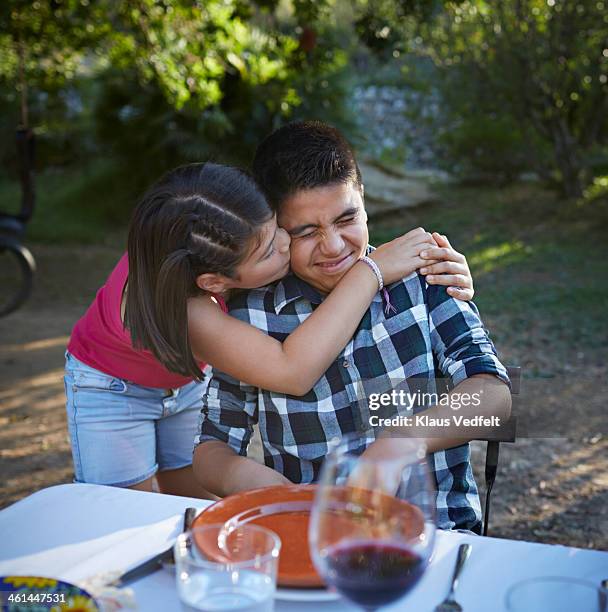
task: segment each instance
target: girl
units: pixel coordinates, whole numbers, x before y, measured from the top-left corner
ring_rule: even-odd
[[[75,324],[67,350],[65,381],[68,419],[76,481],[152,490],[154,475],[161,491],[186,496],[207,496],[192,474],[192,451],[204,389],[203,370],[207,362],[236,378],[253,385],[292,395],[306,394],[347,343],[378,290],[378,279],[369,262],[356,263],[315,312],[281,343],[256,328],[228,316],[223,298],[229,291],[263,286],[284,277],[289,267],[289,235],[280,228],[262,193],[249,176],[235,168],[208,163],[187,165],[173,170],[151,188],[136,208],[129,228],[128,249],[83,317]],[[450,271],[462,275],[456,281],[465,300],[472,298],[472,285],[465,258],[451,249],[445,238],[418,228],[376,249],[371,256],[387,285],[424,266],[437,262],[419,257],[422,249],[451,262]],[[439,283],[455,285],[454,276],[447,276]]]

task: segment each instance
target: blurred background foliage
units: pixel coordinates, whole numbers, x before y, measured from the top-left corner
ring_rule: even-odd
[[[248,165],[258,140],[282,123],[298,118],[317,118],[338,125],[357,146],[361,154],[404,169],[441,168],[463,182],[502,184],[525,178],[541,181],[567,202],[574,200],[604,208],[608,183],[608,11],[603,0],[520,0],[447,2],[436,0],[129,0],[4,0],[0,6],[0,207],[5,210],[18,206],[14,136],[17,125],[28,124],[36,133],[40,204],[48,212],[31,227],[36,238],[48,240],[87,240],[102,228],[125,221],[138,193],[164,171],[182,162],[206,159]]]

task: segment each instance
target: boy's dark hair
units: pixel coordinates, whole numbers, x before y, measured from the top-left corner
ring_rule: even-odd
[[[353,150],[342,134],[335,128],[317,121],[290,122],[267,136],[257,148],[252,165],[253,175],[266,196],[272,208],[277,211],[286,199],[299,191],[340,183],[350,183],[361,189],[361,176]]]
[[[211,163],[201,163],[183,166],[170,171],[145,194],[134,211],[129,228],[128,241],[129,268],[125,318],[125,327],[130,331],[133,347],[149,350],[169,371],[201,380],[202,372],[192,353],[188,335],[187,299],[203,292],[196,284],[196,278],[205,272],[219,273],[233,278],[238,265],[256,245],[261,227],[273,214],[265,198],[252,179],[240,169]]]

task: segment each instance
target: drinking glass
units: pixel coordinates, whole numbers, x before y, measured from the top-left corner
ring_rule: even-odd
[[[184,612],[213,612],[224,610],[243,612],[273,612],[279,554],[281,543],[277,535],[263,527],[251,524],[243,524],[230,529],[224,524],[214,524],[194,528],[178,537],[174,548],[177,588]]]
[[[328,585],[365,610],[374,610],[397,601],[412,589],[424,573],[433,549],[435,533],[435,492],[426,461],[424,445],[419,440],[400,439],[398,456],[372,460],[360,456],[360,442],[351,436],[333,444],[323,464],[312,510],[309,531],[311,556],[317,570]]]
[[[552,576],[546,577],[530,578],[517,583],[510,587],[506,595],[506,607],[509,612],[545,612],[549,610],[553,612],[570,612],[578,610],[588,612],[608,612],[608,591],[593,583],[573,578]]]

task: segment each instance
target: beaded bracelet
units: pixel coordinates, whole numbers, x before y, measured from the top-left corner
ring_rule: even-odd
[[[361,261],[368,265],[373,272],[376,277],[379,286],[378,291],[382,291],[384,284],[383,278],[380,270],[374,260],[366,256],[364,256],[360,258],[360,262]]]
[[[390,299],[388,292],[384,286],[384,281],[381,273],[379,268],[373,259],[366,256],[364,256],[359,259],[370,267],[377,279],[379,290],[382,294],[385,305],[385,314],[388,316],[391,312],[396,313],[397,311],[395,307],[391,304]]]

